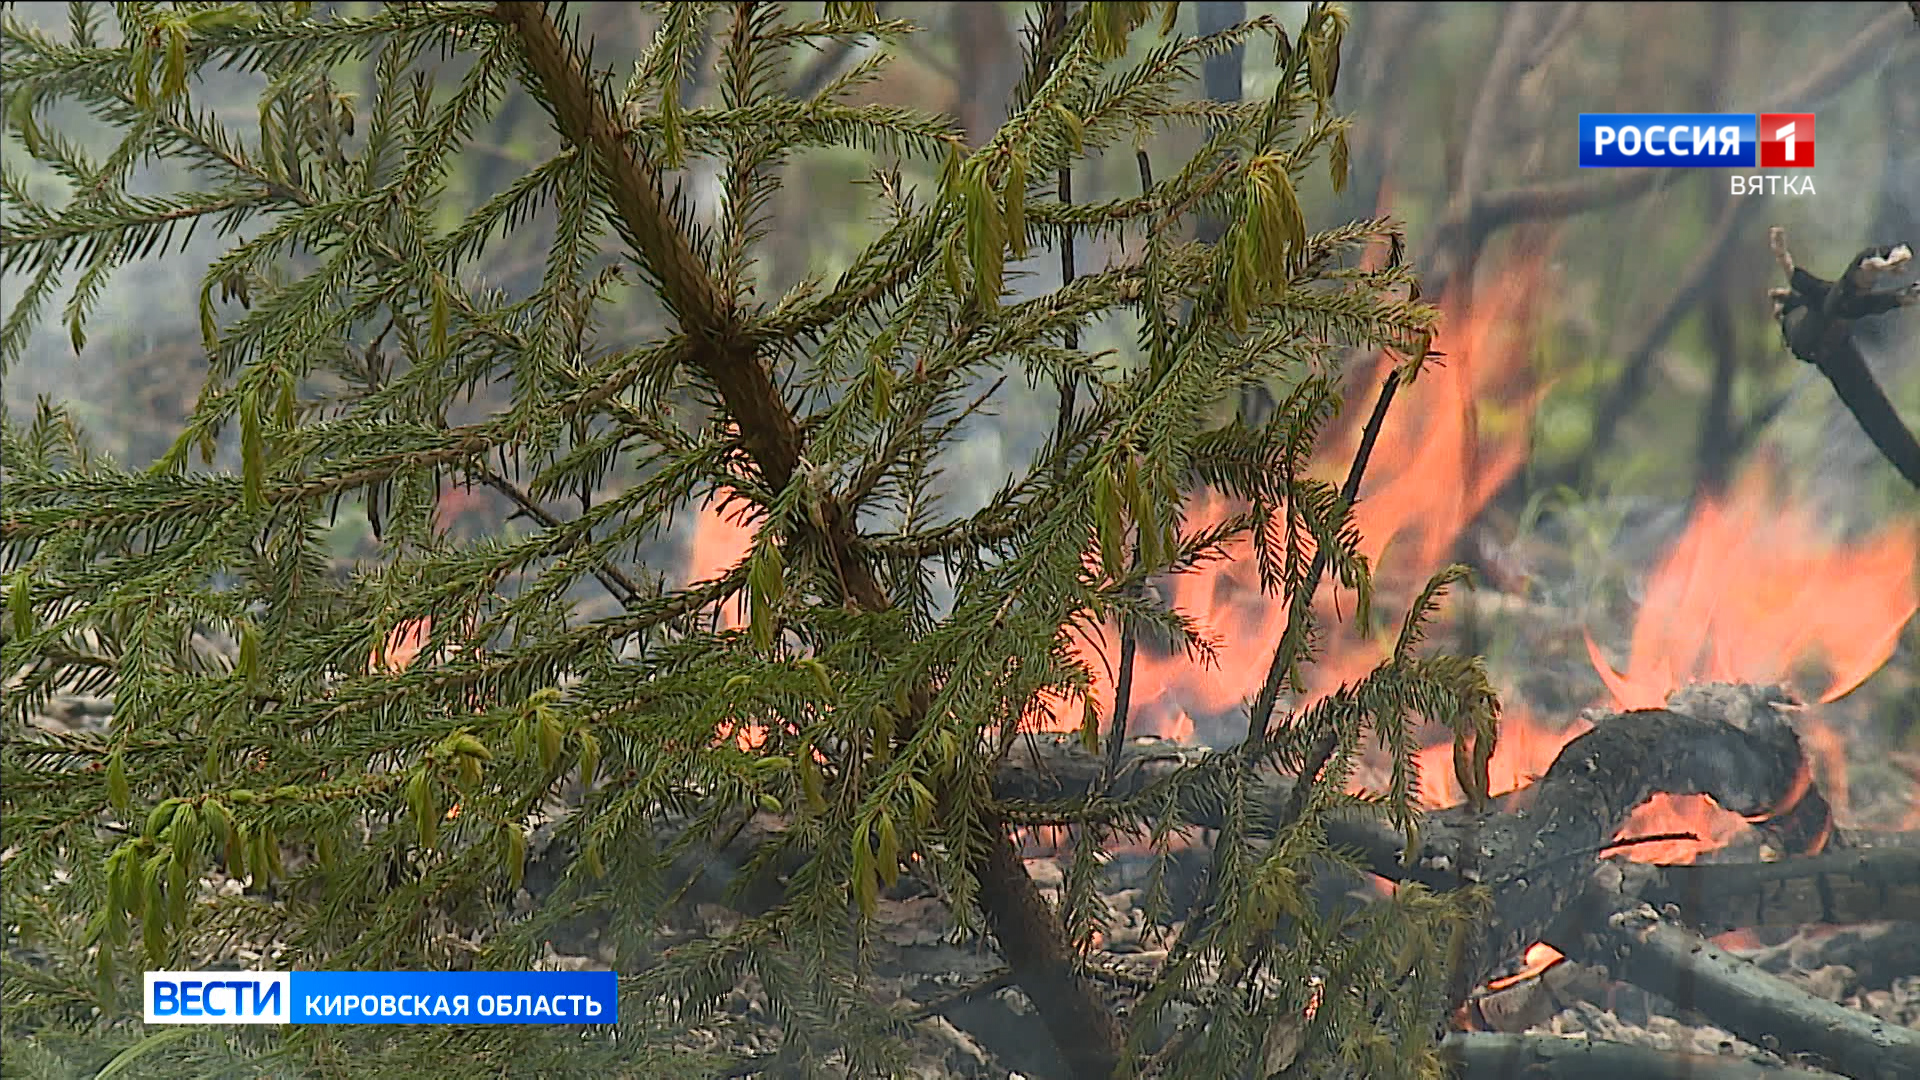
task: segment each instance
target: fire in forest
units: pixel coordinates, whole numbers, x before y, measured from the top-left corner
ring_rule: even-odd
[[[1771,470],[1761,463],[1745,472],[1722,498],[1701,500],[1680,537],[1647,577],[1621,671],[1589,636],[1589,657],[1617,709],[1654,707],[1694,679],[1800,683],[1812,701],[1827,703],[1851,691],[1888,661],[1906,624],[1920,607],[1913,571],[1920,551],[1920,524],[1896,524],[1851,542],[1826,535],[1811,510],[1775,492]],[[1540,253],[1482,271],[1471,306],[1444,297],[1436,360],[1400,396],[1375,448],[1355,512],[1383,611],[1404,600],[1447,563],[1466,529],[1525,461],[1527,429],[1541,394],[1526,364],[1535,331],[1533,298],[1541,294],[1548,258]],[[1193,622],[1210,645],[1210,661],[1143,645],[1135,655],[1130,708],[1132,732],[1192,742],[1198,717],[1212,722],[1231,715],[1257,691],[1286,622],[1284,601],[1262,593],[1250,542],[1241,536],[1212,560],[1160,582],[1162,599]],[[1626,857],[1649,862],[1685,862],[1736,839],[1748,823],[1702,797],[1661,795],[1642,806],[1620,836],[1689,832],[1700,838],[1624,848]],[[1545,722],[1517,695],[1505,693],[1500,739],[1489,770],[1494,794],[1521,788],[1543,773],[1567,743],[1591,728],[1584,720]],[[1327,585],[1316,602],[1326,632],[1303,705],[1366,674],[1386,658],[1387,638],[1355,633],[1343,618],[1352,602]],[[683,576],[690,582],[717,578],[748,556],[755,528],[744,507],[722,492],[698,508]],[[1816,762],[1823,789],[1843,822],[1848,811],[1844,737],[1813,709],[1795,721]],[[1102,716],[1113,701],[1119,634],[1111,624],[1068,645],[1093,673],[1091,695]],[[1448,744],[1419,753],[1423,804],[1436,810],[1461,801]],[[1360,436],[1358,418],[1350,408],[1341,428],[1329,432],[1317,466],[1332,479],[1344,471]],[[1188,532],[1217,524],[1242,508],[1215,491],[1194,492],[1183,514]],[[1076,731],[1082,708],[1067,701],[1042,714],[1040,727]],[[1349,401],[1371,401],[1386,361],[1350,393]],[[750,727],[720,733],[750,750],[765,738]],[[717,614],[722,630],[744,626],[743,613],[728,606]]]

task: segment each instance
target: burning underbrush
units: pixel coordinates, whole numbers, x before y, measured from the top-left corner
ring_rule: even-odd
[[[1767,801],[1723,807],[1707,779],[1633,800],[1598,849],[1551,854],[1589,864],[1608,856],[1666,875],[1693,866],[1757,867],[1901,845],[1920,824],[1920,771],[1873,728],[1876,704],[1920,693],[1911,662],[1890,664],[1919,605],[1920,516],[1841,537],[1779,483],[1781,470],[1758,458],[1721,495],[1696,500],[1677,531],[1623,533],[1611,541],[1638,571],[1617,581],[1581,580],[1582,567],[1529,565],[1540,540],[1498,527],[1486,510],[1526,461],[1529,420],[1542,392],[1526,367],[1546,260],[1536,256],[1482,279],[1471,308],[1447,301],[1438,359],[1407,389],[1376,447],[1355,513],[1375,575],[1377,610],[1398,612],[1432,574],[1463,558],[1488,571],[1446,607],[1435,635],[1455,650],[1487,654],[1504,709],[1488,776],[1500,812],[1524,811],[1557,760],[1623,722],[1702,682],[1791,686],[1794,698],[1768,697],[1761,728],[1787,739],[1794,757]],[[1210,663],[1144,641],[1132,661],[1129,753],[1177,760],[1237,741],[1286,623],[1285,606],[1261,592],[1256,561],[1244,539],[1200,567],[1155,583],[1157,600],[1187,616],[1210,643]],[[1780,1058],[1781,1046],[1755,1034],[1754,1020],[1708,1019],[1645,986],[1659,981],[1567,960],[1555,945],[1517,943],[1457,1020],[1462,1027],[1600,1038],[1673,1051]],[[1056,1065],[1025,1031],[1030,1007],[979,953],[958,947],[941,905],[909,884],[882,899],[880,939],[897,967],[898,993],[920,1005],[960,1074],[989,1075],[988,1062],[1044,1076]],[[1885,906],[1843,930],[1838,917],[1750,917],[1711,927],[1718,940],[1814,998],[1910,1026],[1920,1019],[1920,965],[1898,961],[1920,949],[1911,923],[1889,923]],[[1168,884],[1146,844],[1121,838],[1111,844],[1104,895],[1115,919],[1096,935],[1093,971],[1122,998],[1158,970],[1204,864],[1205,832],[1175,839],[1171,924],[1150,919],[1145,893]],[[1328,586],[1315,601],[1324,636],[1296,710],[1362,677],[1387,658],[1393,626],[1355,627],[1353,597]],[[719,505],[705,507],[694,528],[688,580],[712,579],[746,558],[754,526]],[[1437,724],[1432,744],[1418,754],[1420,800],[1443,821],[1464,811],[1450,744]],[[1069,643],[1092,674],[1091,705],[1104,718],[1114,699],[1121,636],[1113,625]],[[1028,868],[1041,887],[1058,896],[1071,846],[1063,830],[1027,833]],[[1041,714],[1034,747],[1068,747],[1088,703],[1068,700]],[[1217,525],[1245,507],[1205,489],[1188,498],[1182,526],[1189,532]],[[1352,417],[1328,438],[1320,459],[1333,480],[1361,435]],[[1353,775],[1355,792],[1385,787],[1385,761],[1375,755]],[[1354,374],[1348,401],[1369,401],[1386,368]],[[717,734],[753,748],[763,734],[727,728]],[[1711,738],[1747,724],[1716,715]],[[723,610],[720,625],[742,626],[740,612]],[[1381,878],[1353,895],[1393,886]]]
[[[1809,997],[1903,1025],[1920,1021],[1920,940],[1912,923],[1886,921],[1908,889],[1920,904],[1920,867],[1898,862],[1902,849],[1919,856],[1920,758],[1882,744],[1875,708],[1920,693],[1912,662],[1892,662],[1920,604],[1920,516],[1842,537],[1779,482],[1783,469],[1758,458],[1719,496],[1700,498],[1666,528],[1624,529],[1607,541],[1630,574],[1592,573],[1562,545],[1506,527],[1490,507],[1526,461],[1529,421],[1542,393],[1526,366],[1546,259],[1535,256],[1482,279],[1471,309],[1447,300],[1437,359],[1401,395],[1396,422],[1382,429],[1355,513],[1375,579],[1375,610],[1398,614],[1432,575],[1462,559],[1482,570],[1471,587],[1449,598],[1432,634],[1441,648],[1485,655],[1503,702],[1499,737],[1488,768],[1494,815],[1551,814],[1556,763],[1573,757],[1647,788],[1590,847],[1544,852],[1548,862],[1586,867],[1611,858],[1633,866],[1626,898],[1652,897],[1687,868],[1722,868],[1753,903],[1690,924]],[[1532,929],[1480,966],[1485,977],[1455,1021],[1460,1028],[1602,1039],[1666,1051],[1779,1058],[1752,1018],[1708,1017],[1658,990],[1664,972],[1609,971],[1590,951],[1656,941],[1668,926],[1605,945],[1617,927],[1576,934],[1528,912],[1541,899],[1521,895],[1506,912],[1497,887],[1493,919]],[[1191,571],[1154,582],[1155,600],[1187,616],[1209,644],[1206,661],[1144,640],[1132,660],[1128,761],[1139,777],[1238,741],[1286,624],[1285,605],[1264,594],[1250,544],[1242,537]],[[876,979],[916,1008],[952,1075],[1053,1075],[1058,1069],[1025,1001],[985,953],[959,935],[942,902],[909,874],[878,899]],[[1210,835],[1202,828],[1175,836],[1169,862],[1140,837],[1111,839],[1101,893],[1113,917],[1093,935],[1092,970],[1122,1004],[1157,974],[1203,881]],[[1375,876],[1321,888],[1322,903],[1369,902],[1407,877],[1438,887],[1468,882],[1449,830],[1476,837],[1444,726],[1436,723],[1417,759],[1419,796],[1439,837],[1414,869],[1390,865],[1402,838],[1334,837],[1384,851]],[[1004,777],[1014,797],[1058,798],[1090,757],[1077,743],[1084,711],[1106,717],[1115,698],[1121,636],[1112,624],[1067,643],[1091,674],[1090,701],[1054,701],[1031,733],[1029,770]],[[1393,646],[1393,618],[1356,627],[1354,597],[1325,586],[1314,605],[1323,632],[1304,694],[1280,704],[1297,711],[1380,666]],[[681,576],[687,582],[717,579],[749,557],[758,524],[723,494],[697,511]],[[1834,915],[1830,894],[1851,864],[1817,875],[1821,906],[1795,909],[1791,872],[1765,883],[1740,873],[1855,856],[1875,861],[1882,901],[1857,918]],[[1605,741],[1640,720],[1671,757],[1700,757],[1698,743],[1726,742],[1701,775],[1646,785],[1663,766],[1606,757]],[[1066,829],[1025,831],[1027,870],[1046,894],[1061,896],[1074,842]],[[1707,683],[1790,686],[1793,695],[1764,696],[1755,721],[1696,687]],[[1246,508],[1203,488],[1182,509],[1186,533],[1214,527]],[[581,924],[555,939],[556,961],[611,957],[599,926]],[[740,1028],[715,1039],[751,1053],[765,999],[749,985],[736,992]],[[426,644],[428,621],[398,627],[374,667],[405,668]],[[1325,438],[1320,467],[1335,481],[1362,434],[1351,416]],[[692,904],[691,938],[725,929],[739,914],[718,896]],[[1385,789],[1389,764],[1374,750],[1351,776],[1355,794]],[[758,723],[722,723],[714,737],[753,752],[768,740]],[[1351,374],[1348,401],[1370,401],[1387,368],[1380,362]],[[718,629],[746,628],[745,611],[731,603],[709,612]],[[1592,901],[1571,878],[1547,908]],[[1757,744],[1789,755],[1779,771],[1751,753]],[[1730,776],[1726,760],[1756,762],[1762,778]],[[528,887],[538,888],[542,853],[536,849]],[[1742,804],[1754,783],[1769,794]]]

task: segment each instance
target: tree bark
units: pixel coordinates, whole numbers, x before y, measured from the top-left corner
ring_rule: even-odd
[[[982,874],[981,905],[1008,964],[1023,993],[1034,1004],[1073,1077],[1106,1077],[1117,1067],[1124,1036],[1114,1013],[1090,982],[1078,975],[1062,923],[1034,884],[1005,830],[997,829],[989,836],[986,866]],[[999,883],[994,889],[986,888],[987,880]]]

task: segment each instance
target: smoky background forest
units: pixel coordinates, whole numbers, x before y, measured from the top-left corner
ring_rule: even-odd
[[[1784,349],[1765,294],[1780,274],[1767,251],[1767,226],[1784,225],[1802,262],[1831,276],[1864,244],[1920,239],[1920,52],[1901,4],[1355,3],[1335,101],[1354,120],[1349,187],[1337,196],[1320,175],[1300,192],[1310,228],[1380,212],[1402,218],[1427,296],[1443,306],[1442,365],[1412,389],[1362,489],[1361,527],[1387,581],[1415,582],[1450,560],[1473,567],[1478,588],[1448,610],[1447,634],[1488,658],[1499,683],[1544,709],[1571,713],[1659,668],[1705,677],[1788,678],[1841,693],[1873,674],[1847,704],[1847,737],[1896,753],[1920,752],[1920,634],[1912,620],[1920,499],[1874,448],[1819,373]],[[80,343],[58,318],[45,320],[5,382],[6,407],[24,417],[41,394],[72,404],[101,449],[134,466],[153,462],[177,437],[206,370],[197,327],[197,276],[228,241],[207,230],[178,253],[133,264],[109,283]],[[1815,194],[1734,197],[1724,171],[1577,169],[1577,115],[1585,111],[1758,111],[1789,106],[1819,115]],[[1020,67],[1019,38],[1030,4],[880,4],[924,28],[855,100],[903,103],[950,113],[975,144],[997,125]],[[866,179],[878,156],[842,149],[797,153],[768,217],[776,231],[758,270],[768,303],[809,273],[831,273],[877,233]],[[1142,728],[1201,741],[1225,737],[1222,719],[1250,691],[1277,614],[1225,575],[1181,592],[1222,638],[1219,665],[1203,675],[1143,658]],[[965,454],[937,480],[958,513],[980,505],[1043,441],[1057,406],[1052,386],[1036,386],[971,424]],[[450,223],[552,153],[558,137],[535,101],[511,98],[450,179],[441,208]],[[1909,427],[1920,419],[1920,320],[1887,318],[1860,329],[1862,350]],[[739,557],[746,533],[711,510],[692,513],[648,561],[662,575],[689,580]],[[615,71],[644,49],[659,15],[647,5],[575,4],[568,9]],[[552,224],[538,220],[496,249],[483,280],[511,293],[537,286]],[[442,520],[456,536],[513,532],[512,506],[486,491],[448,490]],[[1256,49],[1207,68],[1208,96],[1258,98],[1272,85],[1272,57]],[[1111,152],[1073,177],[1076,200],[1129,196],[1141,183],[1133,154]],[[1264,14],[1297,23],[1304,4],[1182,4],[1180,27],[1190,32]],[[195,91],[244,131],[261,88],[258,77],[215,75]],[[791,72],[792,93],[804,96],[859,60],[867,45],[821,50]],[[1059,285],[1060,253],[1038,249],[1008,270],[1013,291],[1028,296]],[[333,530],[343,567],[374,545],[366,521],[343,512]],[[1377,358],[1354,358],[1345,438],[1379,374]],[[713,216],[719,185],[696,161],[680,179],[701,216]],[[1073,256],[1082,273],[1129,257],[1122,242],[1081,240]],[[682,86],[682,104],[696,108],[713,94],[714,45]],[[660,326],[664,315],[640,289],[619,309],[637,330]],[[64,5],[23,2],[10,15],[60,34]],[[1205,135],[1192,125],[1152,134],[1173,161]],[[1133,328],[1114,324],[1094,343],[1122,353],[1135,349]],[[152,191],[176,190],[184,178],[158,162],[144,170]],[[1818,586],[1831,633],[1791,590]],[[504,405],[483,385],[463,408],[480,417]],[[372,71],[346,67],[339,93],[363,93]],[[54,114],[45,120],[84,139],[85,118]],[[932,164],[903,162],[909,182],[931,183]],[[1692,640],[1656,640],[1677,623],[1698,624]],[[1365,669],[1334,653],[1324,678]],[[582,589],[583,618],[610,601]]]

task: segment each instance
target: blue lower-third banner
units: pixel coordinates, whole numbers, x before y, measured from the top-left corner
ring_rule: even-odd
[[[611,971],[401,972],[189,972],[145,972],[144,1019],[150,1024],[612,1024],[618,1019],[617,974]]]

